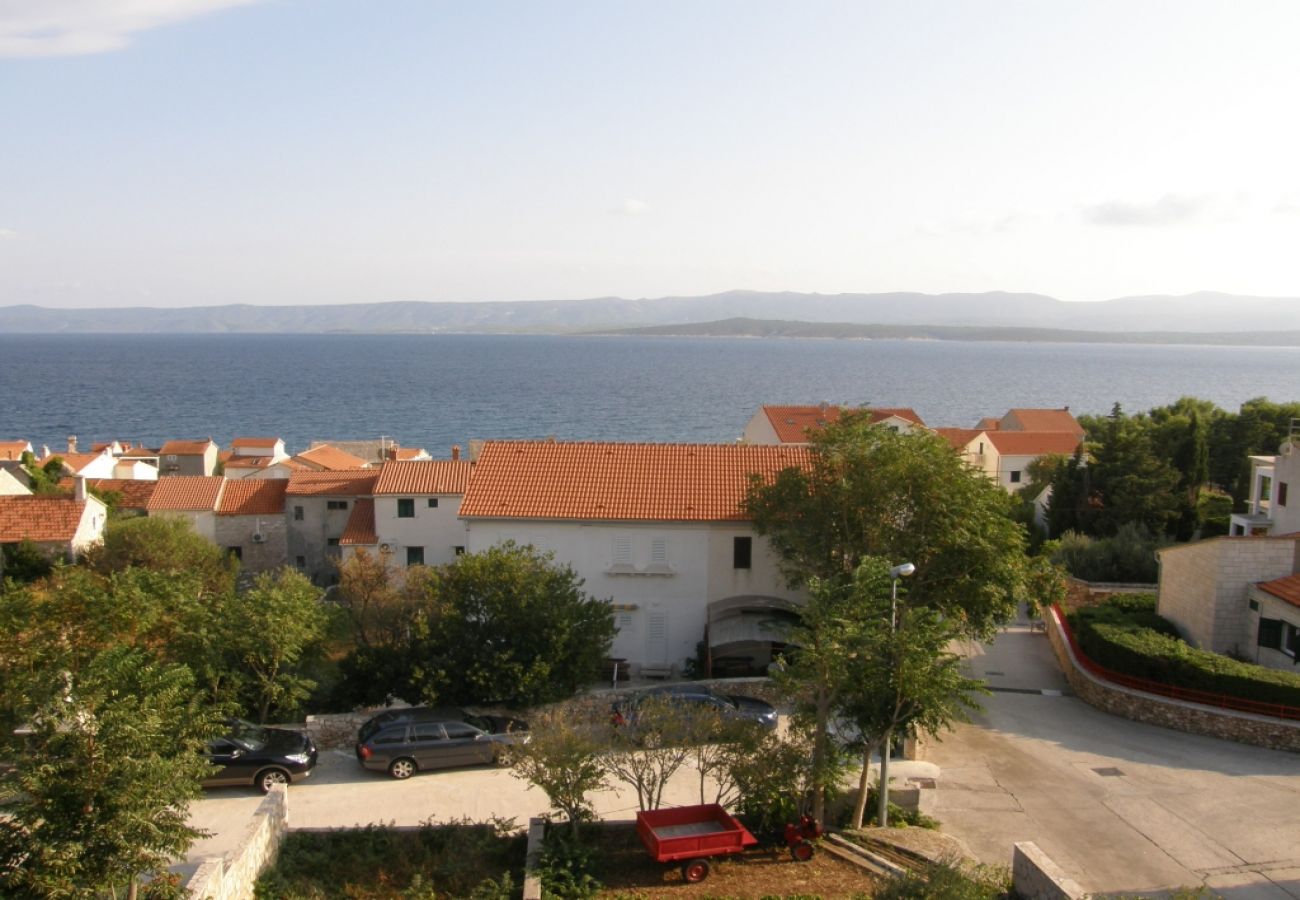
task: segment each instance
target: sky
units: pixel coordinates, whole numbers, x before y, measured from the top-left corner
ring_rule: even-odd
[[[692,296],[734,289],[839,292],[1027,291],[1073,301],[1212,290],[1300,298],[1300,4],[1293,0],[840,2],[743,0],[543,2],[388,0],[0,0],[0,306],[101,307]]]

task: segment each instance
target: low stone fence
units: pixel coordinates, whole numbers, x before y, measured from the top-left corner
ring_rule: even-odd
[[[1052,647],[1066,677],[1075,693],[1087,703],[1106,712],[1133,720],[1169,728],[1268,748],[1300,752],[1300,723],[1214,707],[1150,694],[1105,681],[1082,668],[1065,636],[1062,623],[1055,610],[1049,610],[1047,616],[1047,633]]]
[[[252,897],[257,879],[266,868],[273,864],[288,827],[288,803],[286,785],[276,785],[268,794],[255,811],[237,846],[223,857],[211,857],[203,860],[185,884],[185,888],[192,900],[245,900]]]
[[[1013,888],[1016,895],[1024,900],[1083,900],[1087,896],[1080,886],[1072,880],[1033,842],[1014,843],[1012,868]]]

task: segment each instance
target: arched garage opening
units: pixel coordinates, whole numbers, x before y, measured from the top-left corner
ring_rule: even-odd
[[[726,598],[709,604],[704,637],[705,670],[708,677],[738,677],[767,675],[768,667],[781,652],[789,646],[791,632],[799,622],[798,604],[778,597],[752,595]]]

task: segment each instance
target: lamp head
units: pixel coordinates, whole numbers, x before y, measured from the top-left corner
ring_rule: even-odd
[[[889,574],[892,579],[896,580],[901,577],[911,576],[915,571],[915,565],[911,563],[904,563],[893,567],[889,570]]]

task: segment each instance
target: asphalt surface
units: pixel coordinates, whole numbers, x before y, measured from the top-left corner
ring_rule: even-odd
[[[1099,893],[1150,891],[1203,884],[1229,900],[1300,898],[1300,755],[1263,749],[1141,724],[1100,712],[1071,695],[1044,634],[1014,626],[989,646],[970,648],[970,671],[986,679],[995,692],[983,701],[985,711],[944,738],[928,757],[941,768],[936,814],[946,831],[964,840],[983,861],[1009,866],[1012,843],[1033,840],[1086,890]]]

